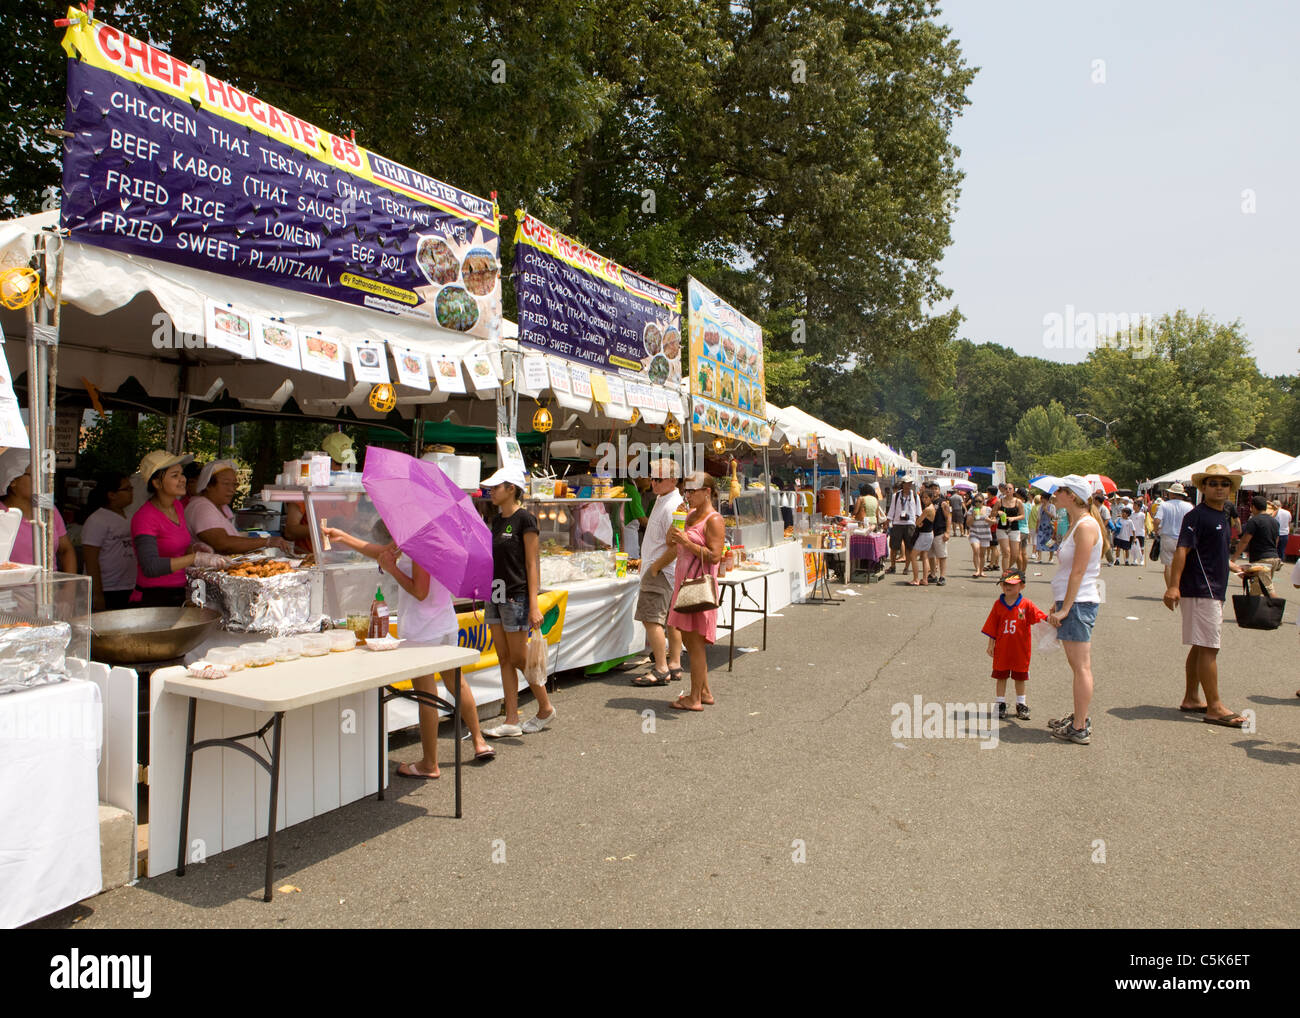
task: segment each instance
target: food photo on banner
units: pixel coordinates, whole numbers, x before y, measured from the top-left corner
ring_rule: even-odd
[[[765,445],[762,435],[765,423],[765,386],[762,328],[692,277],[688,277],[689,373],[694,406],[692,424],[698,430],[755,445]]]
[[[521,210],[515,239],[514,262],[520,344],[651,385],[676,387],[681,379],[681,292],[649,279],[590,250]]]
[[[64,39],[68,77],[61,223],[77,241],[237,277],[423,321],[477,338],[500,339],[502,314],[497,205],[375,154],[347,138],[329,133],[74,9]],[[249,332],[232,331],[231,345],[249,343]],[[241,329],[237,316],[222,320],[232,330]],[[263,337],[286,343],[288,336]]]

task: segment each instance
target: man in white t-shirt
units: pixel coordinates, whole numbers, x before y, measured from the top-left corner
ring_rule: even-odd
[[[895,574],[898,557],[903,557],[905,572],[916,538],[917,520],[921,513],[920,499],[914,488],[914,476],[906,475],[902,478],[900,487],[891,494],[888,505],[890,564],[887,572]]]
[[[1293,518],[1291,512],[1276,502],[1270,504],[1276,508],[1275,514],[1279,524],[1279,548],[1278,557],[1285,561],[1285,550],[1291,528]]]
[[[1164,569],[1165,588],[1171,587],[1172,565],[1183,520],[1192,507],[1188,500],[1186,491],[1180,482],[1175,482],[1166,492],[1164,501],[1157,516],[1155,535],[1161,542],[1160,560]]]
[[[674,590],[676,550],[667,544],[666,535],[673,522],[673,513],[684,501],[677,487],[678,463],[671,459],[659,459],[650,464],[651,483],[655,501],[646,523],[641,545],[640,589],[634,618],[643,623],[652,660],[651,672],[633,679],[633,685],[642,686],[666,685],[681,672],[682,639],[679,630],[666,624]]]

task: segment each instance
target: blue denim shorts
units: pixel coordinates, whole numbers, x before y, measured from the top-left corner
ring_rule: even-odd
[[[1076,601],[1062,622],[1057,632],[1059,641],[1091,643],[1091,636],[1097,617],[1099,605],[1093,602],[1080,603]],[[1064,603],[1057,601],[1054,606],[1058,612]]]
[[[529,609],[527,595],[519,595],[514,597],[508,597],[505,603],[499,605],[489,600],[485,610],[485,621],[490,625],[501,624],[506,632],[519,632],[527,630]]]

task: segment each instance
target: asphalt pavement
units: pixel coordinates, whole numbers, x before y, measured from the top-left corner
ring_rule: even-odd
[[[451,740],[443,737],[443,779],[424,782],[395,776],[397,762],[419,758],[418,740],[404,733],[391,742],[389,799],[359,801],[278,834],[275,898],[262,903],[264,842],[253,842],[189,869],[104,894],[34,924],[54,928],[257,927],[760,926],[1003,927],[1294,927],[1300,917],[1300,870],[1292,861],[1300,830],[1300,661],[1290,563],[1278,579],[1290,602],[1282,629],[1258,633],[1224,623],[1220,684],[1228,707],[1255,713],[1253,733],[1214,727],[1179,711],[1185,654],[1178,617],[1163,606],[1160,567],[1103,567],[1106,595],[1094,636],[1095,691],[1092,745],[1065,744],[1048,736],[1047,720],[1070,711],[1070,675],[1062,652],[1036,653],[1028,689],[1033,720],[998,725],[995,741],[983,719],[967,739],[955,705],[994,700],[981,626],[998,591],[995,579],[972,580],[967,548],[957,541],[947,586],[910,589],[899,575],[850,587],[842,605],[788,607],[769,623],[768,649],[740,654],[728,674],[725,644],[710,653],[716,705],[688,715],[667,708],[674,690],[633,688],[626,673],[561,682],[555,726],[537,735],[499,742],[496,762],[467,769],[464,819],[452,818]],[[1052,567],[1031,565],[1027,595],[1047,610]],[[739,631],[737,644],[755,647],[760,626]],[[921,721],[904,715],[920,697]]]

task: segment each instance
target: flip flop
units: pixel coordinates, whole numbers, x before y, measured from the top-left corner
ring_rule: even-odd
[[[419,771],[414,763],[401,763],[397,769],[397,774],[410,778],[428,779],[433,780],[440,778],[440,774],[424,773]]]
[[[694,706],[694,707],[686,705],[681,702],[681,696],[678,699],[671,702],[669,706],[673,709],[685,711],[702,712],[703,710],[703,706]]]
[[[475,761],[484,763],[492,761],[496,756],[495,750],[489,747],[482,751],[475,753]]]
[[[1204,723],[1237,729],[1241,729],[1246,722],[1245,718],[1237,714],[1233,714],[1218,718],[1214,718],[1207,716],[1203,719]]]
[[[1179,707],[1180,712],[1205,714],[1208,710],[1208,706],[1189,707],[1181,705]]]
[[[716,702],[714,698],[705,699],[701,698],[701,704],[705,706],[710,706],[715,705]]]

